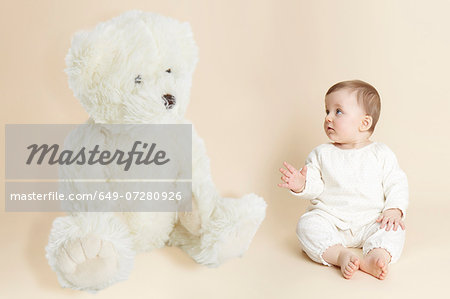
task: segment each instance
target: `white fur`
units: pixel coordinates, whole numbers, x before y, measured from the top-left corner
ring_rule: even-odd
[[[239,199],[221,198],[211,178],[209,162],[203,141],[193,129],[192,152],[192,177],[193,211],[189,213],[101,213],[77,213],[55,219],[46,250],[49,263],[56,272],[61,286],[94,292],[128,277],[132,267],[135,253],[170,245],[179,246],[197,262],[209,266],[217,266],[230,258],[241,256],[247,249],[265,215],[266,204],[263,199],[252,193]],[[91,117],[90,123],[106,124],[117,123],[126,124],[139,123],[158,124],[173,123],[178,124],[189,123],[184,117],[188,103],[193,71],[197,62],[197,48],[188,24],[155,14],[136,11],[131,11],[99,25],[92,30],[77,33],[72,40],[72,45],[66,58],[69,86]],[[88,133],[76,132],[67,139],[66,146],[73,148],[82,141],[106,144],[118,138],[113,132],[96,131]],[[84,167],[61,169],[61,176],[83,177]],[[160,99],[165,93],[176,96],[176,106],[168,111]],[[87,187],[73,184],[66,186],[72,192],[89,191]],[[111,175],[106,168],[99,168],[106,176]],[[138,74],[143,81],[139,84],[134,83]],[[104,188],[108,189],[109,185],[105,183]]]

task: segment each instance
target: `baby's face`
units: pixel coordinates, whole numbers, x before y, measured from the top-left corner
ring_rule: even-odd
[[[339,143],[355,143],[367,138],[367,131],[361,131],[360,129],[364,118],[366,114],[362,107],[359,106],[357,102],[357,93],[346,89],[341,89],[330,94],[325,97],[325,103],[326,115],[324,125],[325,132],[332,141]]]

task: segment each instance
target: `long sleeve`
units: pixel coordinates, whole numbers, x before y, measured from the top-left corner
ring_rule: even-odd
[[[308,156],[305,163],[307,168],[306,183],[304,190],[300,193],[296,193],[291,190],[290,192],[294,195],[299,197],[303,199],[311,200],[316,198],[322,193],[324,189],[324,185],[320,169],[320,165],[318,159],[317,150],[313,150]]]
[[[393,208],[397,208],[401,210],[403,214],[402,218],[404,218],[406,214],[406,210],[408,206],[409,191],[408,190],[408,183],[406,175],[403,171],[399,166],[397,159],[395,155],[390,149],[386,147],[383,168],[383,189],[385,197],[385,206],[383,211],[389,209]]]

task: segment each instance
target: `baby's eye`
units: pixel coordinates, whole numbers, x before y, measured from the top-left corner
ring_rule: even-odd
[[[329,113],[329,111],[327,109],[326,112],[327,116]]]
[[[337,114],[341,113],[342,115],[342,111],[339,109],[337,109],[336,111],[336,115]]]

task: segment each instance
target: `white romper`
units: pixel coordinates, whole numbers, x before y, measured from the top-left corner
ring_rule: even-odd
[[[405,219],[409,196],[407,178],[405,174],[400,168],[395,154],[383,143],[373,142],[368,145],[358,149],[341,149],[331,143],[322,144],[315,148],[308,156],[306,162],[307,172],[305,189],[300,193],[290,192],[298,197],[312,201],[306,212],[300,219],[297,228],[297,234],[303,249],[312,260],[330,266],[321,256],[328,247],[338,244],[348,247],[362,247],[364,256],[373,248],[384,248],[391,254],[391,263],[397,262],[401,254],[405,238],[405,231],[399,227],[395,232],[392,227],[389,231],[379,228],[380,224],[375,221],[384,210],[392,208],[397,208],[401,210]]]

